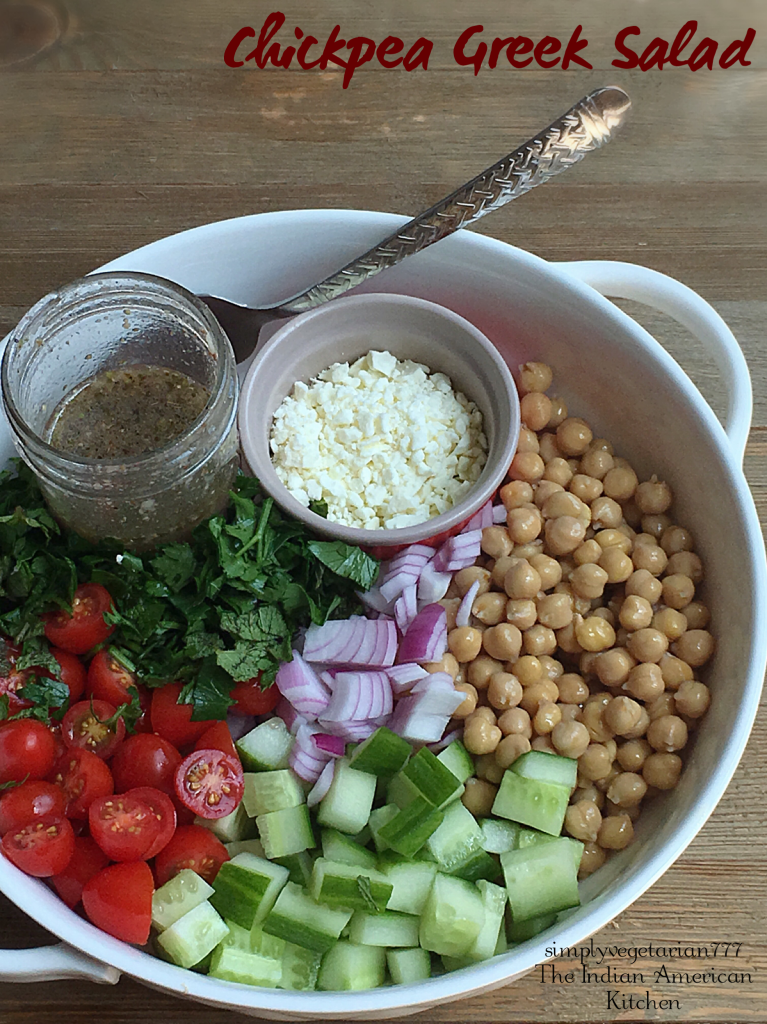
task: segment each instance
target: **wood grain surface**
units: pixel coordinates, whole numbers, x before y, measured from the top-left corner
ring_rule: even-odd
[[[420,34],[435,41],[429,68],[408,73],[367,64],[344,91],[341,70],[226,69],[222,50],[236,30],[247,23],[258,29],[273,8],[263,0],[132,0],[0,0],[0,337],[44,293],[126,251],[185,228],[241,214],[300,207],[364,208],[414,214],[508,151],[593,88],[611,82],[625,87],[634,100],[633,115],[620,140],[553,183],[482,222],[478,229],[552,260],[622,258],[677,276],[709,300],[731,326],[750,364],[755,396],[754,423],[745,466],[763,524],[767,521],[767,189],[767,13],[763,0],[576,0],[479,0],[471,6],[446,0],[285,1],[285,43],[296,25],[323,40],[336,23],[345,35],[400,36],[408,47]],[[765,798],[767,727],[762,713],[727,795],[686,853],[646,894],[596,938],[621,944],[742,942],[738,960],[718,956],[716,967],[751,972],[743,984],[627,985],[624,991],[679,999],[679,1010],[617,1009],[608,1005],[605,984],[542,982],[539,970],[504,990],[420,1014],[420,1021],[600,1021],[604,1020],[767,1021],[767,858]],[[196,1005],[124,978],[113,989],[75,981],[28,985],[0,984],[1,1024],[140,1023],[228,1024],[245,1017]],[[622,71],[611,66],[616,32],[628,25],[640,26],[642,48],[656,35],[671,40],[689,17],[699,19],[699,32],[725,44],[756,28],[749,66],[693,72],[686,68]],[[471,23],[484,25],[483,39],[515,34],[566,39],[580,22],[594,69],[485,68],[475,76],[451,57],[454,40]],[[683,363],[717,411],[724,401],[717,373],[682,329],[639,307],[623,304]],[[24,947],[53,939],[0,897],[0,947]],[[634,968],[649,977],[661,961],[645,957]]]

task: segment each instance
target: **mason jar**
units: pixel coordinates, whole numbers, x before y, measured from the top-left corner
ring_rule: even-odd
[[[198,522],[224,509],[238,466],[238,442],[236,430],[237,379],[234,355],[228,339],[207,307],[189,291],[163,279],[133,272],[88,275],[46,296],[25,315],[9,337],[2,361],[2,396],[16,448],[35,475],[55,519],[92,542],[111,538],[136,551],[187,538]],[[126,458],[97,458],[76,456],[50,444],[55,418],[63,403],[101,372],[136,367],[158,367],[182,373],[208,391],[208,400],[202,412],[178,435],[156,449]]]

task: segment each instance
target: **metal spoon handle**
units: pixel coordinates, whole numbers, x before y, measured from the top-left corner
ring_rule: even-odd
[[[622,123],[631,104],[628,94],[616,87],[604,87],[586,96],[547,128],[423,213],[413,219],[368,251],[326,279],[278,307],[279,315],[292,315],[306,311],[337,297],[363,281],[493,211],[577,163],[588,153],[604,145]]]

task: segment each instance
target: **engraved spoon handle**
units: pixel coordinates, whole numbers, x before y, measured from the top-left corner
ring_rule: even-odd
[[[374,247],[327,278],[272,310],[278,315],[292,315],[309,310],[339,296],[363,281],[493,211],[577,163],[588,153],[604,145],[622,123],[631,104],[628,95],[618,87],[604,87],[586,96],[544,130],[426,211],[410,221]]]

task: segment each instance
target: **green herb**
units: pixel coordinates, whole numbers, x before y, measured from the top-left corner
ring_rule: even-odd
[[[69,706],[69,689],[63,682],[45,677],[34,677],[18,690],[18,698],[32,702],[32,706],[21,710],[12,717],[17,718],[34,718],[46,723],[51,719],[59,721],[64,717]]]
[[[318,500],[309,500],[309,510],[323,518],[328,518],[328,507],[327,503],[323,498]]]
[[[22,780],[18,781],[10,780],[0,784],[0,793],[8,790],[19,786],[26,782],[29,777],[29,773],[26,774]]]

